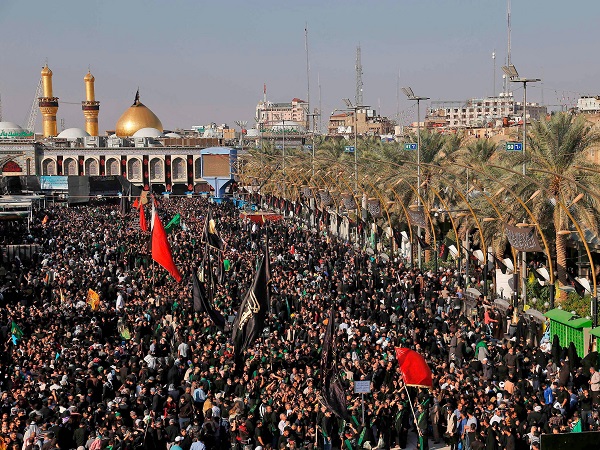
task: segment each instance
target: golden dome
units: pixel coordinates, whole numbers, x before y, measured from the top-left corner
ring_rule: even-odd
[[[84,81],[95,81],[95,77],[92,75],[90,71],[88,71],[88,72],[84,78]]]
[[[47,64],[42,68],[41,75],[43,76],[47,75],[50,76],[52,75],[52,71],[49,68]]]
[[[116,135],[120,137],[127,137],[132,136],[137,131],[143,128],[154,128],[160,131],[164,131],[161,121],[153,112],[139,101],[139,89],[138,91],[135,100],[132,106],[128,108],[118,120],[116,126]]]

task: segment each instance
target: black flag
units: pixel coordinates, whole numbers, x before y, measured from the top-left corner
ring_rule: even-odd
[[[236,371],[240,371],[242,363],[242,355],[244,350],[249,348],[264,329],[269,305],[269,291],[268,284],[270,280],[270,268],[268,247],[266,246],[252,285],[241,304],[240,308],[233,325],[234,356],[236,365]]]
[[[203,237],[205,243],[209,246],[217,249],[221,251],[225,248],[225,244],[221,237],[216,229],[216,225],[214,220],[210,211],[209,211],[206,220],[205,218],[205,223]]]
[[[209,299],[204,285],[200,281],[195,271],[193,271],[193,308],[195,312],[206,312],[214,324],[219,330],[223,331],[225,327],[225,319],[218,311],[213,308]]]
[[[499,258],[495,257],[494,260],[495,263],[497,268],[500,269],[503,274],[507,274],[506,273],[508,269],[507,265],[504,262],[502,258]]]
[[[426,243],[417,233],[416,238],[422,250],[429,250],[431,247],[431,245]]]
[[[573,276],[567,271],[566,273],[567,279],[571,285],[575,290],[580,297],[584,297],[586,292],[586,288]]]
[[[345,393],[337,369],[337,351],[334,333],[334,309],[332,308],[330,313],[324,338],[321,359],[321,367],[323,383],[321,389],[321,401],[326,408],[341,419],[348,421],[350,417],[347,410]]]

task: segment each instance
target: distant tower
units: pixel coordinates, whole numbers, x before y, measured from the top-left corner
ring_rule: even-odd
[[[85,119],[85,130],[91,136],[98,136],[98,124],[99,102],[95,100],[95,94],[94,85],[95,79],[89,70],[87,74],[84,78],[86,93],[86,100],[82,102],[82,108]]]
[[[362,72],[361,53],[361,48],[359,44],[356,53],[356,87],[355,102],[355,106],[363,106],[363,83],[362,78],[363,70]]]
[[[53,96],[52,87],[52,72],[46,63],[41,72],[43,91],[43,96],[39,98],[39,103],[38,103],[40,111],[43,117],[43,137],[57,136],[57,127],[56,116],[58,109],[58,98]]]

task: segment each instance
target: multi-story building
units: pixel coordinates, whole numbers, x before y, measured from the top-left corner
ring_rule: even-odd
[[[523,120],[523,103],[515,100],[512,93],[501,93],[498,97],[473,98],[463,102],[450,101],[446,102],[432,102],[432,106],[428,109],[425,123],[426,127],[455,128],[500,127],[509,123],[517,123]],[[527,120],[538,120],[547,114],[547,108],[537,103],[527,102],[526,108]]]
[[[377,136],[390,134],[394,132],[394,123],[386,117],[378,115],[374,109],[356,109],[356,116],[354,111],[348,111],[330,115],[328,126],[328,135],[333,136],[350,136],[354,135],[356,126],[356,134],[359,135]]]
[[[583,113],[600,113],[600,96],[583,96],[578,99],[577,104],[577,111]]]
[[[308,108],[308,103],[298,98],[294,98],[288,103],[277,103],[264,100],[259,102],[256,108],[257,128],[260,130],[267,130],[271,128],[276,124],[285,123],[295,123],[299,126],[305,129],[309,129]]]

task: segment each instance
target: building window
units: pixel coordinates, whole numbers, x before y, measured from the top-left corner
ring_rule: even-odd
[[[164,178],[163,162],[161,159],[157,158],[153,158],[150,162],[150,175],[151,181],[160,181]]]
[[[77,166],[77,162],[75,159],[71,158],[66,158],[68,159],[65,159],[63,164],[64,168],[64,174],[67,175],[74,176],[78,175]]]
[[[31,159],[28,158],[26,161],[26,173],[28,176],[32,174],[31,171]]]
[[[106,172],[107,176],[121,175],[120,174],[119,166],[119,162],[117,159],[111,158],[106,163]]]
[[[202,158],[198,157],[195,162],[194,168],[195,174],[195,178],[197,179],[202,178]]]
[[[47,159],[43,161],[42,166],[42,174],[47,176],[51,176],[56,175],[56,164],[54,160],[50,159]]]
[[[136,180],[138,181],[142,179],[141,161],[137,158],[133,158],[128,161],[128,169],[129,179],[132,180]]]
[[[94,159],[90,158],[86,160],[85,165],[85,174],[88,176],[98,176],[99,174],[98,162]]]
[[[183,159],[178,157],[172,161],[172,179],[175,181],[186,180],[186,164]]]

